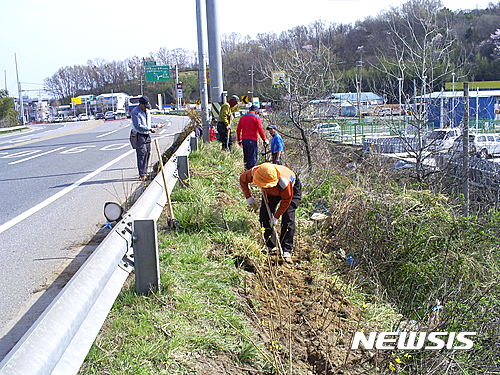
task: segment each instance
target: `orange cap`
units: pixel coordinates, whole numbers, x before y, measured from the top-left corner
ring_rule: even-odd
[[[253,182],[258,186],[262,188],[271,188],[277,185],[280,177],[280,175],[278,171],[273,164],[269,163],[264,163],[254,168],[253,178]]]

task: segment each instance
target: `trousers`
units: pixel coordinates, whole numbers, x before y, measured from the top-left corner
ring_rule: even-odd
[[[294,186],[294,194],[289,207],[282,216],[280,239],[280,243],[283,251],[292,252],[293,248],[295,229],[295,212],[300,203],[302,196],[302,186],[298,176]],[[261,225],[264,229],[264,237],[266,240],[267,247],[271,249],[276,247],[276,235],[275,231],[271,229],[270,221],[263,197],[260,209],[259,218]],[[270,210],[272,215],[276,212],[276,209],[281,200],[282,197],[267,195]]]
[[[139,176],[143,176],[147,175],[147,171],[149,163],[150,156],[151,150],[151,138],[149,134],[145,134],[137,133],[136,153],[137,159],[137,164]]]
[[[257,162],[258,156],[258,145],[257,141],[252,140],[248,139],[243,139],[242,142],[243,154],[244,158],[244,162],[246,170],[248,170],[254,167]]]
[[[225,150],[230,150],[232,145],[232,138],[228,131],[227,126],[223,123],[218,121],[217,126],[217,131],[219,135],[219,140],[222,144],[222,149]]]

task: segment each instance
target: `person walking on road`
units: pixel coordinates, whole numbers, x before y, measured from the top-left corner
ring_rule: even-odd
[[[147,96],[142,96],[139,100],[139,105],[134,108],[131,112],[132,127],[131,134],[131,139],[136,138],[135,145],[139,178],[143,181],[147,180],[148,176],[147,172],[151,150],[151,140],[150,133],[154,133],[156,128],[163,128],[163,124],[152,125],[151,116],[148,110],[151,106]]]
[[[261,188],[263,192],[263,198],[260,207],[259,219],[261,224],[264,229],[264,235],[268,249],[272,252],[276,247],[276,235],[275,230],[279,218],[282,217],[281,226],[280,242],[283,253],[282,254],[285,261],[291,262],[295,229],[295,212],[300,203],[302,196],[302,186],[300,181],[294,172],[287,167],[270,163],[264,163],[244,172],[240,176],[240,186],[248,205],[256,209],[258,205],[252,196],[248,184],[253,183]],[[266,201],[272,216],[269,218]]]
[[[282,164],[282,155],[284,151],[284,142],[275,125],[271,125],[266,128],[271,135],[270,150],[272,157],[272,163],[277,164]]]
[[[258,137],[259,135],[266,145],[270,143],[267,140],[263,129],[261,120],[257,113],[258,108],[256,106],[252,105],[249,109],[248,113],[240,118],[237,128],[237,137],[238,145],[243,148],[244,161],[245,167],[248,170],[255,166],[258,158]]]
[[[217,126],[217,131],[219,135],[219,140],[222,144],[222,150],[230,150],[232,145],[231,132],[231,125],[234,118],[233,112],[236,112],[238,109],[238,96],[233,95],[229,101],[224,103],[221,107],[219,115]]]

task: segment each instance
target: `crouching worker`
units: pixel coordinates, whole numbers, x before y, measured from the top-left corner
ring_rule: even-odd
[[[272,250],[276,248],[276,234],[275,230],[279,218],[282,217],[281,225],[280,242],[283,251],[282,255],[285,261],[291,262],[295,229],[295,212],[301,200],[302,192],[301,182],[294,172],[284,166],[268,163],[264,163],[246,171],[240,175],[240,186],[249,206],[257,208],[258,204],[252,196],[249,187],[249,183],[253,183],[263,189],[263,199],[260,206],[260,221],[261,225],[264,229],[264,236],[268,249]],[[267,201],[272,216],[270,219],[266,207],[265,198]]]

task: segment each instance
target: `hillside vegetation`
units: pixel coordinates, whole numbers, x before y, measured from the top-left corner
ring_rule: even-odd
[[[286,161],[301,175],[304,185],[304,198],[298,213],[296,258],[294,264],[280,264],[262,252],[264,245],[256,215],[247,209],[239,190],[238,177],[243,168],[241,150],[223,154],[218,143],[207,144],[189,157],[192,172],[190,188],[178,188],[173,194],[175,214],[180,224],[180,231],[164,230],[159,234],[162,290],[147,297],[134,295],[133,287],[127,288],[119,298],[84,364],[81,374],[386,374],[466,374],[495,373],[498,369],[498,349],[496,345],[499,300],[498,287],[498,211],[493,209],[483,216],[463,218],[455,210],[453,197],[437,195],[410,183],[404,170],[391,170],[393,162],[376,156],[366,156],[349,147],[325,144],[316,148],[314,171],[300,166],[305,164],[290,142]],[[405,352],[350,350],[350,342],[354,331],[390,331],[409,326],[413,330],[476,331],[475,345],[471,351],[417,351]],[[320,224],[311,220],[312,212],[322,212],[329,217]]]
[[[500,3],[494,2],[484,9],[453,11],[445,8],[439,0],[410,0],[399,7],[393,8],[353,24],[324,23],[319,21],[309,25],[298,25],[279,34],[261,33],[255,38],[237,34],[225,35],[222,42],[225,89],[231,94],[246,95],[252,84],[249,69],[254,68],[254,94],[268,100],[277,100],[281,94],[275,90],[271,90],[271,70],[286,70],[291,74],[289,59],[298,58],[301,62],[309,56],[311,61],[320,65],[319,71],[330,70],[334,78],[323,83],[329,92],[355,92],[359,78],[361,91],[372,91],[386,95],[388,102],[396,103],[398,99],[398,78],[404,78],[403,91],[406,97],[413,95],[414,80],[419,91],[428,84],[427,92],[441,89],[446,81],[451,83],[454,72],[456,81],[477,80],[500,80]],[[62,67],[45,81],[45,86],[56,98],[65,103],[72,97],[83,94],[99,94],[112,91],[138,95],[140,91],[140,77],[144,75],[143,58],[156,61],[158,65],[177,65],[182,72],[196,69],[195,52],[182,49],[167,50],[163,47],[147,56],[134,56],[121,61],[107,61],[97,58],[89,60],[88,64]],[[144,93],[155,101],[158,93],[165,93],[167,103],[174,102],[174,80],[163,83],[144,83]],[[199,98],[196,75],[182,75],[185,101],[193,102]],[[324,58],[328,61],[329,67],[325,68]],[[316,93],[318,98],[325,93]]]

